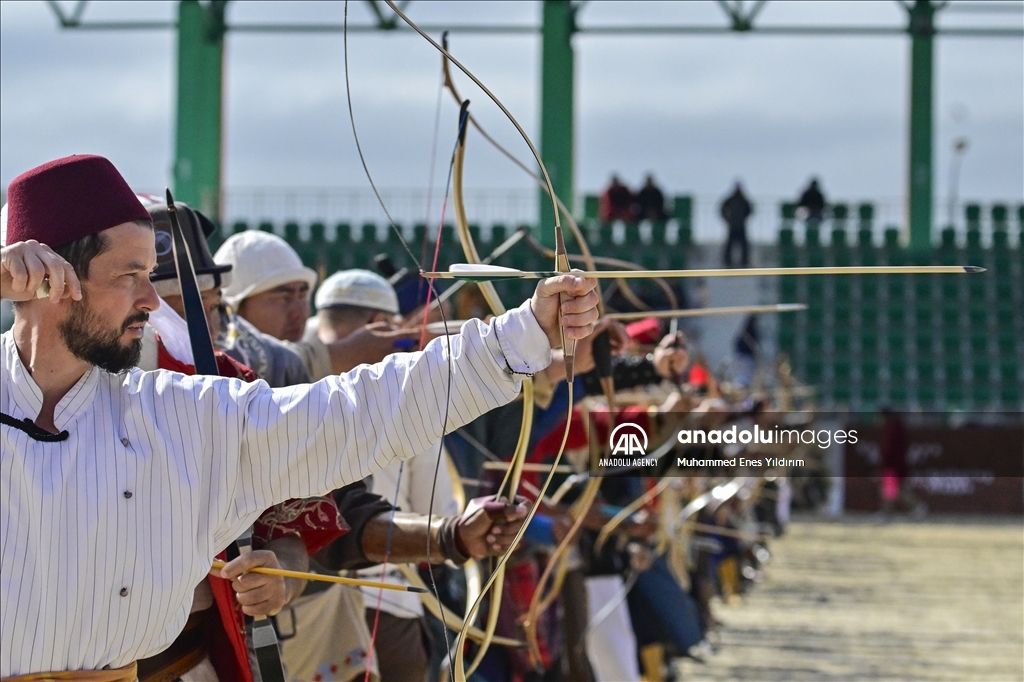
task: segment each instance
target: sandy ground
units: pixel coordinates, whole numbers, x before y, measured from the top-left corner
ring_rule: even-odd
[[[766,566],[764,582],[749,591],[740,605],[715,604],[715,615],[725,624],[717,636],[722,650],[706,664],[683,661],[680,672],[683,680],[891,680],[1024,681],[1024,526],[1020,517],[1003,519],[979,518],[941,518],[876,525],[869,516],[839,521],[801,521],[793,524],[786,535],[772,543],[772,561]]]

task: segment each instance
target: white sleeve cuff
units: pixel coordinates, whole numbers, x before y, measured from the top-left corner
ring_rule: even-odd
[[[547,336],[541,328],[532,311],[529,298],[523,304],[493,319],[491,323],[502,357],[496,359],[499,365],[505,366],[514,373],[532,375],[546,368],[551,363],[551,350]]]

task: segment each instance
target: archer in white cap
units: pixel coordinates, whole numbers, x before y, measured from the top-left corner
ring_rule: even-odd
[[[251,230],[230,236],[214,255],[214,260],[219,264],[232,266],[233,277],[231,283],[223,289],[224,300],[261,332],[285,341],[298,341],[302,337],[309,311],[309,296],[317,280],[317,274],[302,263],[298,255],[284,239],[266,232]]]

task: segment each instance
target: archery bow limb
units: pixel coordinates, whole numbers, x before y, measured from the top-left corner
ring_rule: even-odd
[[[504,564],[516,543],[512,544],[506,555],[499,560],[492,574],[472,603],[467,597],[467,608],[464,627],[460,629],[457,639],[453,673],[457,678],[468,677],[479,665],[493,640],[498,621],[504,577]],[[452,176],[452,191],[454,220],[466,258],[478,264],[481,260],[470,232],[463,199],[463,179],[466,125],[468,114],[468,101],[462,103],[460,110],[459,137],[453,161]],[[514,500],[529,446],[530,434],[532,429],[534,390],[532,377],[523,377],[522,384],[523,413],[518,441],[508,469],[498,491],[499,497],[508,484],[508,500]],[[477,654],[466,672],[464,660],[465,640],[485,597],[491,591],[491,606],[484,631],[484,638],[480,642]],[[507,311],[492,283],[481,283],[477,285],[493,314],[500,315]]]
[[[193,352],[193,364],[196,374],[210,376],[219,376],[219,372],[204,307],[196,278],[194,264],[188,245],[179,222],[172,192],[168,187],[166,191],[166,201],[172,236],[172,247],[182,298],[190,344]],[[276,633],[270,620],[263,616],[252,619],[251,636],[246,639],[257,665],[257,671],[265,682],[284,682],[284,672],[278,648]],[[244,554],[251,550],[252,527],[250,526],[236,541],[240,553]]]
[[[600,479],[590,479],[580,497],[569,512],[574,522],[568,533],[558,544],[547,565],[532,599],[523,624],[530,650],[530,656],[536,666],[540,659],[536,626],[539,614],[547,608],[559,592],[566,572],[568,551],[599,491]],[[556,229],[556,250],[541,249],[545,256],[554,258],[556,270],[563,271],[569,270],[569,259],[557,220],[559,213],[564,216],[581,250],[581,258],[589,269],[595,269],[597,264],[577,223],[548,182],[535,174],[488,134],[466,109],[466,103],[457,92],[450,72],[446,33],[442,37],[442,65],[445,85],[462,108],[463,113],[483,137],[540,185],[555,205]],[[598,367],[599,380],[608,403],[610,415],[614,413],[615,398],[614,383],[611,372],[609,337],[604,331],[593,340],[593,351]],[[563,347],[565,354],[566,381],[571,385],[574,377],[574,359],[575,341],[568,347],[563,336]],[[543,588],[553,568],[556,572],[556,578],[547,596],[542,598]],[[573,401],[570,394],[567,418],[567,430],[572,418]],[[482,651],[470,667],[471,673],[482,658]],[[676,301],[674,294],[667,286],[669,301]],[[599,290],[599,311],[603,314],[602,297]],[[528,242],[535,242],[531,235],[523,231]],[[458,207],[462,203],[456,199],[455,203]],[[624,282],[624,290],[630,290]],[[553,466],[551,473],[558,469]]]

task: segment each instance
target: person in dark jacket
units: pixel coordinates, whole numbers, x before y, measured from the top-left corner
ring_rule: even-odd
[[[644,186],[640,189],[636,196],[637,211],[640,219],[658,222],[664,222],[668,217],[665,205],[665,198],[663,192],[655,183],[652,175],[647,174]]]
[[[806,222],[808,227],[812,227],[816,226],[821,222],[826,204],[825,198],[820,188],[817,178],[812,178],[811,182],[801,195],[797,207],[802,208],[806,210]]]
[[[731,268],[733,262],[732,255],[734,246],[738,246],[740,250],[740,264],[744,268],[749,266],[749,247],[746,232],[746,222],[753,211],[753,207],[744,193],[741,183],[737,182],[732,193],[722,202],[719,213],[728,226],[728,238],[725,247],[723,261],[725,267]]]

